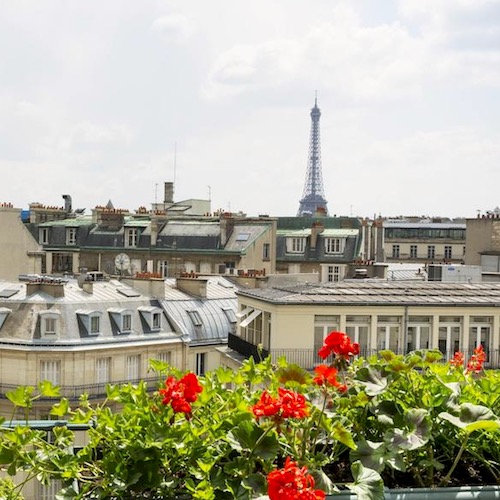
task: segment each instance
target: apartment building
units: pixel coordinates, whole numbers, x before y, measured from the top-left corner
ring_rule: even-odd
[[[360,342],[361,355],[370,355],[382,349],[389,349],[401,354],[417,349],[440,349],[445,359],[451,359],[458,349],[469,356],[478,344],[483,345],[488,357],[488,366],[500,367],[500,284],[488,283],[442,283],[419,281],[348,280],[341,283],[322,283],[238,291],[238,333],[229,335],[228,351],[222,355],[222,363],[231,366],[242,357],[271,355],[274,361],[283,355],[292,363],[297,363],[310,370],[321,361],[316,354],[326,335],[333,330],[345,331],[354,342]]]

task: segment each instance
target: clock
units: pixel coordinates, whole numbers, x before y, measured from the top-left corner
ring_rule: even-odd
[[[115,258],[115,267],[122,273],[124,270],[129,268],[130,264],[130,259],[128,255],[124,253],[119,253]]]

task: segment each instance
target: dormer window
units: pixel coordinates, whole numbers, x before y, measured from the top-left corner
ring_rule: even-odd
[[[116,333],[122,334],[126,333],[130,333],[132,330],[132,311],[127,309],[110,308],[108,311],[114,324],[116,328]]]
[[[343,254],[345,249],[346,238],[325,238],[325,253],[330,254]]]
[[[41,311],[39,314],[41,323],[40,324],[41,338],[52,339],[57,338],[59,331],[60,316],[61,316],[59,311],[46,310],[48,311]]]
[[[287,253],[304,253],[305,248],[306,238],[304,237],[291,237],[286,239],[286,249]]]
[[[137,246],[138,238],[138,229],[136,228],[126,228],[125,231],[125,246],[130,247],[135,247]]]
[[[77,310],[76,312],[78,316],[79,322],[84,328],[84,332],[89,336],[96,336],[101,334],[102,328],[102,312],[94,310]]]
[[[71,228],[66,228],[66,245],[76,245],[76,239],[77,229],[73,227],[69,227]]]
[[[139,313],[140,313],[142,318],[145,322],[147,326],[147,331],[156,332],[162,329],[162,317],[163,313],[162,309],[152,306],[144,306],[138,308]]]
[[[2,307],[0,309],[0,331],[9,313],[13,311],[12,310],[8,308]]]
[[[39,244],[44,245],[49,243],[49,228],[47,227],[42,227],[40,228],[39,229]]]

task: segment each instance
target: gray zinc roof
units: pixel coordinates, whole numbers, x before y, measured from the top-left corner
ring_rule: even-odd
[[[241,290],[236,293],[244,297],[250,297],[277,304],[360,305],[397,305],[430,306],[436,305],[443,306],[447,305],[454,306],[458,305],[469,306],[500,306],[500,283],[475,283],[467,284],[463,283],[421,282],[392,282],[372,280],[363,281],[353,280],[336,283],[325,283],[266,289],[250,290]]]

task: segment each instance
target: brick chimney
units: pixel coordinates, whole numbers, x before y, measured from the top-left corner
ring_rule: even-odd
[[[323,224],[322,223],[318,221],[314,221],[312,224],[311,230],[310,243],[310,247],[312,250],[316,249],[316,246],[319,234],[321,234],[324,230],[325,229]]]
[[[207,298],[207,287],[208,279],[204,278],[193,278],[185,277],[187,278],[178,277],[176,280],[177,288],[191,295],[201,298]]]

